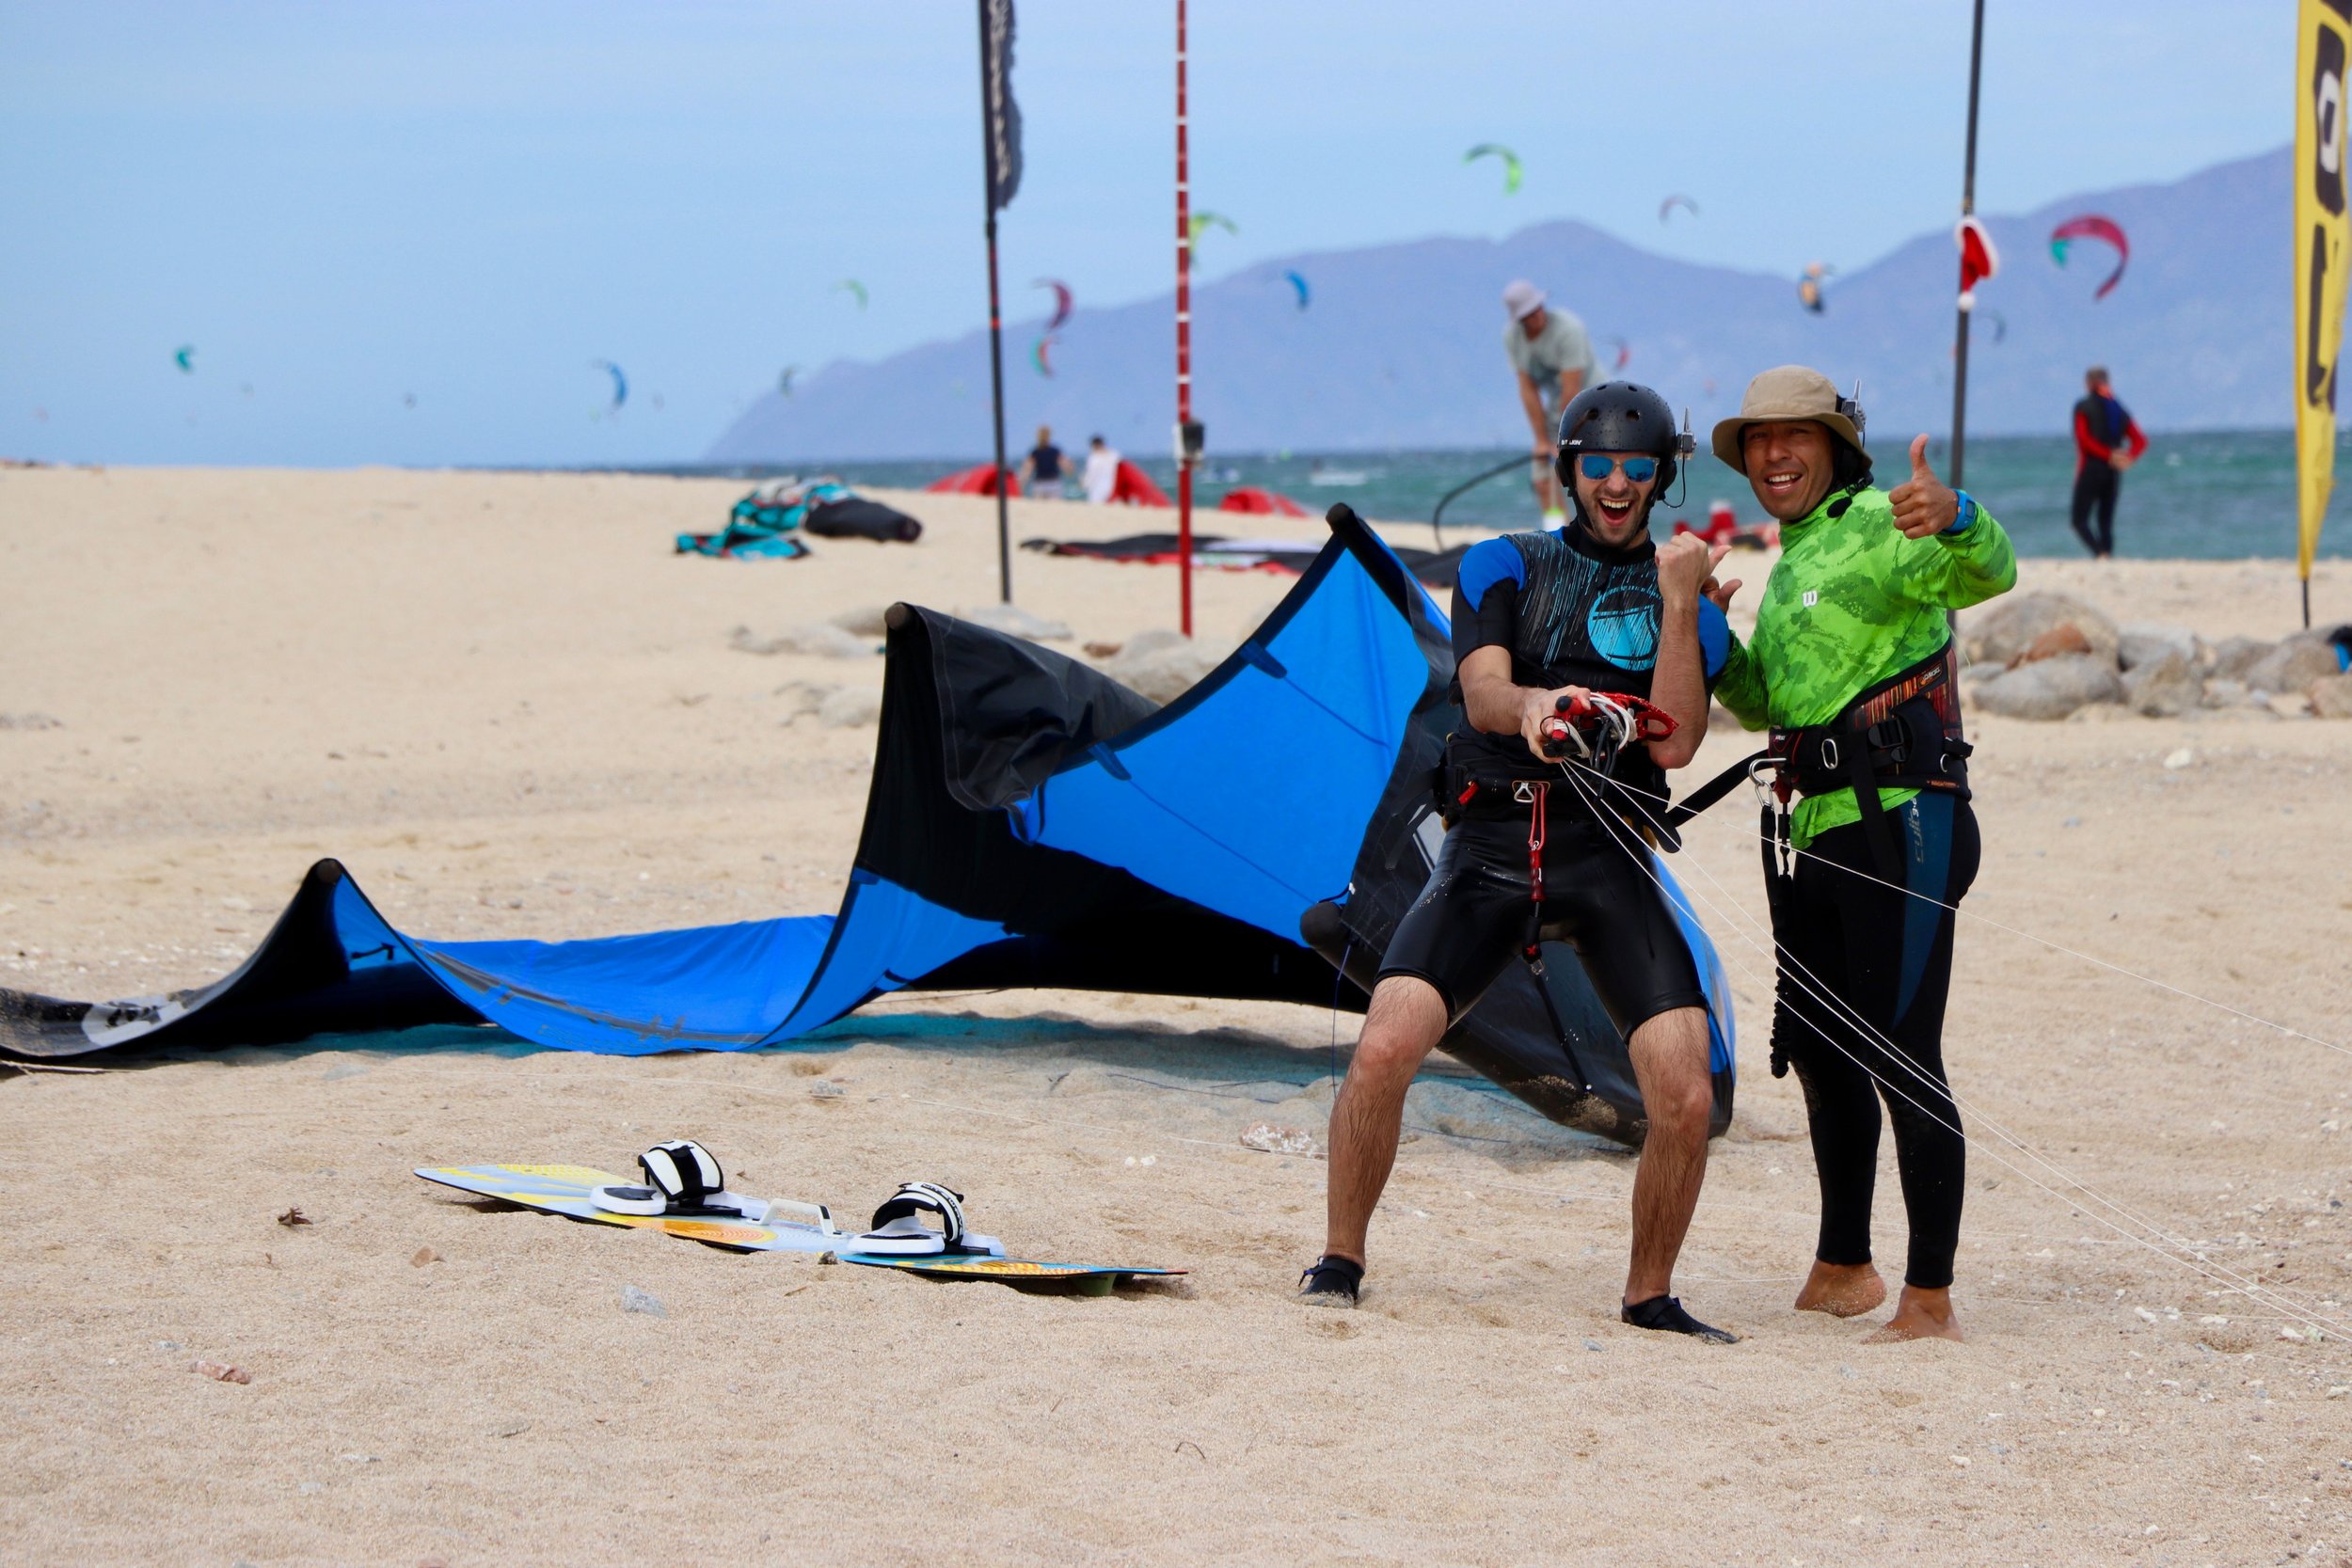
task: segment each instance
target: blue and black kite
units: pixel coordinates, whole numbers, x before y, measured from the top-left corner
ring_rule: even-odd
[[[396,931],[334,860],[318,862],[263,942],[235,972],[211,987],[96,1005],[0,990],[0,1048],[24,1057],[64,1057],[120,1047],[252,1044],[339,1032],[476,1022],[548,1047],[623,1054],[759,1048],[794,1039],[897,990],[1049,988],[1333,1004],[1335,966],[1354,982],[1342,1001],[1360,1008],[1380,952],[1424,879],[1440,832],[1426,780],[1459,713],[1446,699],[1453,663],[1446,617],[1395,555],[1346,508],[1334,508],[1332,539],[1266,622],[1203,681],[1164,708],[1068,657],[921,608],[890,610],[883,704],[867,810],[848,888],[835,913],[583,941],[435,941]],[[1569,953],[1545,965],[1551,1007],[1517,965],[1443,1042],[1451,1053],[1554,1119],[1633,1144],[1644,1129],[1627,1051]],[[1683,927],[1712,1005],[1718,1131],[1731,1115],[1733,1026],[1728,989],[1708,938],[1688,920]]]

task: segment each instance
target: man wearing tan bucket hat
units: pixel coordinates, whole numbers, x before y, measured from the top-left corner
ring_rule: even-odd
[[[1893,1127],[1911,1241],[1899,1309],[1871,1338],[1962,1338],[1949,1295],[1962,1209],[1965,1147],[1942,1061],[1941,1031],[1951,970],[1954,910],[1979,868],[1979,840],[1968,796],[1949,611],[1985,601],[2014,586],[2015,556],[2004,530],[1968,496],[1943,485],[1926,461],[1926,435],[1911,443],[1909,478],[1889,492],[1874,487],[1861,405],[1815,370],[1788,365],[1760,373],[1747,388],[1739,415],[1716,424],[1711,446],[1781,524],[1784,552],[1765,583],[1753,635],[1732,649],[1715,697],[1749,728],[1770,727],[1775,805],[1767,809],[1766,879],[1779,963],[1772,1042],[1773,1074],[1796,1068],[1805,1098],[1823,1211],[1815,1261],[1794,1305],[1845,1318],[1876,1309],[1887,1292],[1870,1259],[1869,1225],[1883,1092]],[[1740,583],[1713,591],[1724,608]]]

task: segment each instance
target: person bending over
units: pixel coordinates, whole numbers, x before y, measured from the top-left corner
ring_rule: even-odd
[[[1482,541],[1462,559],[1453,597],[1456,684],[1470,729],[1449,736],[1443,802],[1451,823],[1431,876],[1387,948],[1359,1042],[1330,1119],[1326,1251],[1300,1280],[1304,1302],[1354,1307],[1366,1262],[1368,1225],[1396,1156],[1405,1095],[1425,1055],[1531,942],[1534,933],[1571,943],[1613,1023],[1626,1037],[1649,1128],[1634,1182],[1631,1256],[1620,1309],[1624,1322],[1730,1343],[1734,1337],[1693,1319],[1671,1294],[1672,1272],[1704,1178],[1711,1104],[1708,1014],[1696,968],[1638,839],[1580,775],[1543,754],[1562,702],[1602,690],[1646,698],[1677,721],[1670,737],[1625,746],[1608,774],[1627,787],[1663,796],[1665,769],[1687,764],[1705,735],[1710,677],[1729,650],[1728,626],[1703,592],[1723,551],[1688,535],[1652,546],[1648,513],[1688,449],[1663,399],[1645,388],[1616,381],[1583,390],[1562,412],[1553,463],[1575,505],[1563,528]],[[1531,856],[1540,835],[1541,883],[1531,878]]]
[[[2003,528],[1970,497],[1942,484],[1925,460],[1926,436],[1911,444],[1909,479],[1890,492],[1874,488],[1860,408],[1816,371],[1793,366],[1764,372],[1747,388],[1740,414],[1715,426],[1714,453],[1748,478],[1762,506],[1782,524],[1783,554],[1766,581],[1751,640],[1734,643],[1715,696],[1750,729],[1770,723],[1785,809],[1775,814],[1767,887],[1779,963],[1772,1040],[1774,1076],[1795,1067],[1806,1105],[1822,1209],[1815,1260],[1794,1306],[1843,1317],[1871,1311],[1885,1300],[1868,1238],[1883,1093],[1911,1235],[1901,1301],[1878,1338],[1962,1337],[1949,1297],[1963,1198],[1964,1140],[1944,1067],[1941,1035],[1951,971],[1956,907],[1979,870],[1979,836],[1970,805],[1948,611],[1988,600],[2014,586],[2015,556]],[[1713,591],[1723,608],[1740,585],[1735,580]]]
[[[1560,411],[1597,379],[1595,358],[1586,326],[1574,313],[1550,307],[1544,292],[1526,279],[1517,279],[1505,286],[1502,300],[1511,320],[1504,336],[1505,353],[1514,373],[1518,397],[1530,428],[1534,459],[1531,483],[1548,528],[1565,520],[1564,481],[1555,471],[1554,435]]]

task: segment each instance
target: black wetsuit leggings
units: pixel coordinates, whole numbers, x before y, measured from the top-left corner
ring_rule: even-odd
[[[2112,555],[2114,540],[2114,517],[2120,492],[2121,473],[2109,464],[2086,457],[2080,465],[2072,495],[2071,515],[2072,528],[2094,557]]]
[[[1805,1099],[1822,1203],[1817,1258],[1826,1263],[1851,1265],[1871,1260],[1870,1222],[1883,1094],[1894,1132],[1898,1167],[1911,1229],[1905,1283],[1927,1290],[1951,1284],[1963,1198],[1964,1144],[1945,1075],[1940,1040],[1951,969],[1955,915],[1928,899],[1957,905],[1978,871],[1981,845],[1973,811],[1949,795],[1924,794],[1885,814],[1905,885],[1923,899],[1865,878],[1883,878],[1861,823],[1833,829],[1814,840],[1774,895],[1774,930],[1783,948],[1773,1026],[1774,1067],[1784,1059],[1796,1069]],[[1878,1037],[1890,1038],[1908,1060],[1891,1059]]]

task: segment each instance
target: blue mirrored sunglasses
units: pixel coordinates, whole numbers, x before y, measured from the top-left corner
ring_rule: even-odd
[[[1616,459],[1601,454],[1583,454],[1579,459],[1579,467],[1584,478],[1595,481],[1606,481],[1613,470],[1621,467],[1629,481],[1637,484],[1648,483],[1656,477],[1659,465],[1657,459],[1645,456]]]

